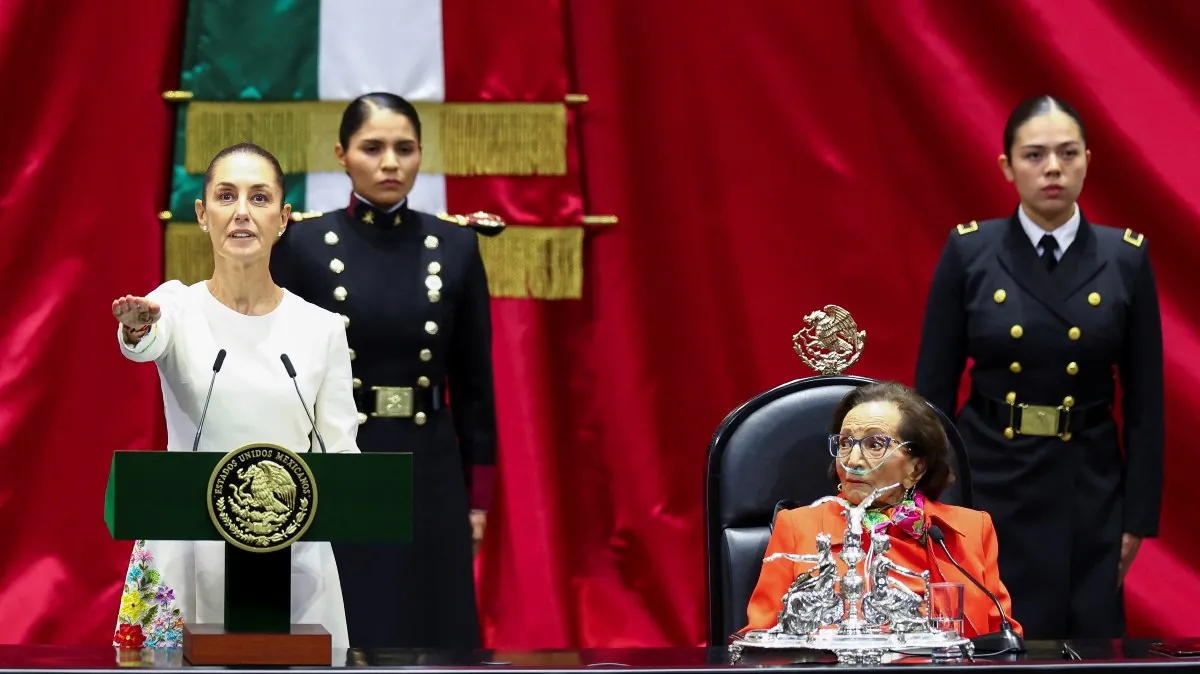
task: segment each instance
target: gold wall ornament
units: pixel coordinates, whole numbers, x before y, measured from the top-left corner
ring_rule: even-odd
[[[792,340],[795,351],[807,365],[822,375],[836,375],[841,374],[860,359],[865,344],[866,330],[858,330],[856,323],[848,311],[838,305],[827,305],[822,309],[804,316],[805,327],[793,336]]]
[[[227,542],[243,550],[258,553],[273,552],[290,546],[304,535],[311,524],[317,508],[317,486],[311,470],[298,454],[281,446],[265,443],[244,445],[228,453],[218,462],[211,475],[207,493],[207,504],[211,520],[218,531]]]

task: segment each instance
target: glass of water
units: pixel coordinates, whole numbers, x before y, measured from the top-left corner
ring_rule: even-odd
[[[929,616],[931,626],[935,629],[941,631],[952,631],[959,636],[963,636],[964,610],[964,586],[960,583],[939,582],[929,584],[930,593]]]

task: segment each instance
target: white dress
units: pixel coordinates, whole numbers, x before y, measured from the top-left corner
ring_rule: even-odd
[[[189,286],[169,280],[147,296],[161,307],[161,318],[134,348],[125,344],[117,327],[121,352],[132,361],[156,363],[164,396],[168,451],[190,451],[219,349],[226,349],[226,358],[216,378],[198,451],[226,452],[253,442],[274,443],[298,452],[321,451],[314,437],[310,440],[311,425],[279,355],[286,353],[294,366],[301,391],[329,452],[356,452],[357,410],[352,395],[352,376],[344,319],[285,291],[280,305],[264,316],[246,316],[216,301],[203,281]],[[183,623],[223,623],[224,577],[224,541],[137,541],[128,568],[113,645],[152,647],[181,646]],[[298,543],[291,546],[292,564],[291,622],[321,624],[331,633],[335,651],[349,647],[341,587],[331,545],[325,542]]]

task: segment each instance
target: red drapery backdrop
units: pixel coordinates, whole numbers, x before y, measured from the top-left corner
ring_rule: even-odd
[[[104,644],[111,640],[130,543],[112,542],[103,522],[103,496],[112,450],[161,448],[165,440],[160,421],[161,396],[154,368],[137,367],[119,354],[109,303],[119,295],[143,293],[161,281],[161,225],[155,215],[165,204],[173,114],[161,97],[171,76],[177,77],[178,30],[183,4],[178,1],[123,3],[87,0],[69,4],[15,0],[0,2],[0,82],[5,83],[4,123],[0,133],[0,283],[6,293],[0,305],[0,350],[4,361],[0,392],[0,643],[41,642]],[[145,485],[148,505],[163,485]]]
[[[1152,241],[1163,306],[1168,374],[1167,493],[1161,539],[1145,545],[1128,581],[1131,628],[1135,634],[1171,634],[1200,618],[1195,542],[1186,529],[1187,482],[1200,466],[1180,426],[1196,403],[1198,323],[1184,315],[1190,295],[1185,266],[1200,250],[1195,194],[1200,58],[1190,46],[1200,6],[1127,0],[1010,0],[995,3],[643,2],[635,0],[525,0],[474,28],[477,65],[469,83],[447,53],[448,93],[457,98],[556,100],[563,87],[591,97],[576,117],[583,201],[572,207],[570,181],[497,179],[448,188],[450,198],[505,199],[526,209],[529,224],[557,225],[580,212],[617,214],[621,224],[589,234],[582,302],[496,301],[497,381],[502,419],[501,480],[481,564],[481,603],[488,639],[496,647],[694,644],[704,641],[703,471],[705,446],[723,415],[748,397],[805,372],[788,343],[803,314],[830,301],[850,308],[870,336],[858,374],[910,382],[925,292],[939,248],[954,223],[1009,213],[1014,197],[995,166],[1004,116],[1017,99],[1048,90],[1073,102],[1088,122],[1094,161],[1081,203],[1094,220],[1139,229]],[[164,200],[172,124],[159,95],[177,71],[181,2],[122,4],[88,0],[64,13],[40,2],[0,2],[0,80],[21,98],[9,103],[0,142],[0,226],[7,237],[0,264],[9,298],[0,312],[0,342],[7,357],[0,395],[0,642],[104,643],[109,638],[128,544],[110,542],[99,515],[111,449],[161,447],[154,370],[125,363],[116,350],[107,304],[116,295],[152,287],[160,280],[161,228],[154,216]],[[462,19],[464,0],[445,0],[447,25]],[[538,201],[536,190],[565,199],[552,209]],[[563,78],[539,64],[547,58],[566,65]]]
[[[534,397],[532,423],[554,429],[533,446],[503,448],[502,535],[487,552],[484,607],[493,646],[699,644],[704,638],[705,601],[702,492],[705,447],[718,423],[735,406],[768,387],[807,374],[789,346],[803,314],[831,302],[850,308],[870,337],[864,357],[852,372],[911,383],[926,290],[940,248],[955,223],[1010,214],[1016,197],[996,167],[1005,115],[1020,98],[1047,91],[1069,99],[1086,118],[1094,161],[1081,203],[1093,220],[1136,229],[1147,234],[1158,273],[1167,350],[1167,478],[1162,538],[1145,544],[1127,582],[1131,633],[1170,634],[1199,619],[1200,580],[1192,567],[1198,545],[1186,529],[1187,482],[1200,464],[1180,425],[1200,401],[1192,391],[1200,380],[1196,321],[1183,315],[1193,291],[1185,267],[1200,251],[1200,203],[1195,196],[1200,59],[1192,45],[1200,4],[1079,0],[976,3],[906,2],[655,2],[579,0],[570,3],[568,53],[574,57],[574,88],[591,98],[579,115],[587,212],[618,214],[621,224],[589,237],[585,299],[579,307],[555,309],[555,327],[529,322],[546,334],[543,381],[556,398]]]

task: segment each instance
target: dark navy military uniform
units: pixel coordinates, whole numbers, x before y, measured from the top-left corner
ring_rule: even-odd
[[[916,389],[937,407],[953,411],[967,358],[972,359],[970,400],[958,413],[957,424],[968,450],[976,507],[991,513],[998,533],[1000,574],[1012,596],[1014,616],[1022,623],[1027,638],[1120,637],[1124,628],[1123,600],[1117,585],[1122,533],[1157,535],[1163,476],[1163,350],[1157,293],[1144,235],[1081,221],[1075,238],[1051,271],[1014,214],[1012,218],[969,223],[952,229],[933,278],[928,300],[916,374]],[[1118,375],[1122,392],[1123,438],[1113,420],[1114,385]]]
[[[414,456],[412,544],[333,544],[347,613],[350,644],[357,648],[406,647],[469,649],[481,645],[475,597],[468,495],[474,467],[494,465],[496,441],[489,294],[476,231],[403,206],[389,213],[353,198],[351,207],[292,224],[273,250],[271,268],[276,282],[294,293],[345,318],[359,415],[358,445],[363,452],[411,452]]]

